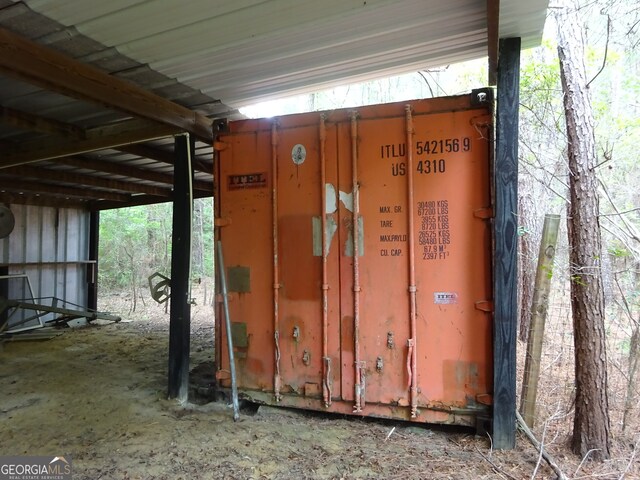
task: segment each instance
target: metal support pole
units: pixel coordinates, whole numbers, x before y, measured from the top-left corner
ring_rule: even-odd
[[[237,386],[235,362],[232,337],[230,316],[228,302],[226,276],[222,247],[222,243],[218,240],[217,244],[218,248],[218,270],[220,274],[220,283],[223,301],[223,306],[225,318],[225,325],[231,378],[232,392],[232,401],[234,413],[234,421],[237,421],[239,417],[238,393]]]

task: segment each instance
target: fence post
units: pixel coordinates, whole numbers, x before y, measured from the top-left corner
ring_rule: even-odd
[[[531,320],[527,348],[521,399],[520,412],[527,426],[533,428],[535,420],[535,412],[538,382],[540,371],[540,365],[545,323],[547,315],[554,260],[560,219],[560,215],[547,214],[545,218],[539,252],[534,291],[531,308]]]

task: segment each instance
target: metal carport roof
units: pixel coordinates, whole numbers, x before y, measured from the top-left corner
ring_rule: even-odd
[[[495,66],[498,38],[521,36],[523,47],[534,46],[540,41],[546,13],[547,0],[454,0],[447,2],[432,0],[153,0],[0,0],[0,198],[3,202],[71,205],[95,209],[171,200],[172,164],[171,134],[189,130],[197,135],[197,196],[212,195],[211,169],[212,135],[204,134],[214,118],[238,118],[237,108],[256,101],[486,56]],[[95,67],[103,76],[88,84],[83,66]],[[63,68],[51,49],[69,60]],[[124,89],[115,79],[125,80],[133,89]]]

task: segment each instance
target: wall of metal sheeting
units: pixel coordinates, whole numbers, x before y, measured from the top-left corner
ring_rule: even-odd
[[[67,306],[76,305],[86,308],[87,300],[87,280],[89,233],[89,212],[75,209],[46,207],[23,205],[10,205],[15,218],[15,228],[9,236],[0,240],[0,272],[11,276],[25,274],[26,278],[14,278],[4,281],[3,289],[8,298],[30,300],[31,296],[35,297],[37,303],[52,305],[51,297],[63,300]],[[23,320],[26,313],[12,316],[9,322],[9,327]],[[52,318],[49,315],[42,318],[43,322]]]

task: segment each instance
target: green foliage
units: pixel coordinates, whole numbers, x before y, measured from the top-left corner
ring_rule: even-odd
[[[100,218],[100,256],[99,283],[106,288],[122,288],[126,286],[141,286],[146,284],[147,277],[157,271],[165,275],[170,276],[171,259],[172,212],[172,204],[161,204],[103,211]],[[213,276],[213,205],[211,199],[197,199],[194,207],[193,252],[192,277]]]

